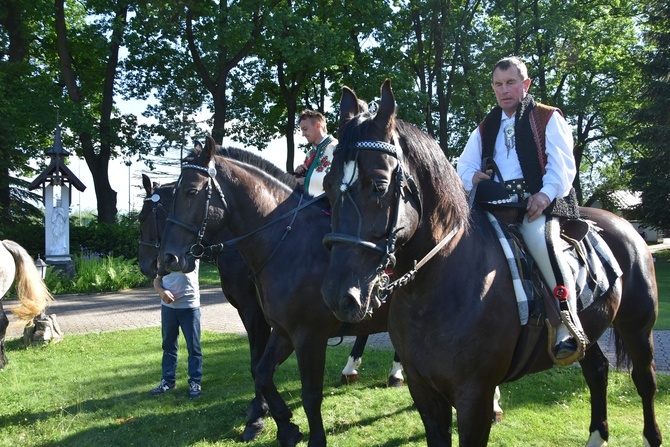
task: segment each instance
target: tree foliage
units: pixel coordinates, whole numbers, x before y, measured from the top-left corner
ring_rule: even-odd
[[[637,109],[636,117],[639,131],[632,139],[640,151],[640,156],[632,165],[632,185],[642,193],[642,204],[639,210],[642,220],[663,229],[670,228],[670,162],[670,6],[666,1],[649,1],[645,11],[648,16],[646,38],[651,44],[643,69],[644,77],[641,107]]]
[[[602,0],[587,2],[575,0],[359,0],[310,2],[306,0],[163,0],[83,0],[76,2],[61,0],[0,0],[0,111],[5,119],[0,122],[0,214],[9,221],[11,207],[26,200],[18,178],[30,174],[28,160],[39,160],[58,120],[62,122],[66,147],[84,156],[94,178],[100,222],[114,223],[117,197],[107,171],[111,158],[146,160],[150,154],[161,156],[174,149],[190,149],[193,140],[208,132],[218,141],[229,137],[248,147],[264,150],[272,139],[286,137],[287,170],[291,171],[296,156],[295,121],[302,108],[320,109],[329,118],[329,130],[336,133],[337,107],[342,85],[352,87],[360,97],[374,101],[383,79],[392,78],[400,117],[414,123],[433,135],[450,158],[457,158],[469,134],[496,101],[490,86],[490,69],[501,56],[518,55],[527,62],[533,82],[531,93],[541,102],[560,107],[575,131],[575,156],[581,172],[575,186],[585,201],[599,186],[628,188],[627,178],[643,190],[648,203],[664,176],[648,177],[652,166],[664,166],[663,118],[668,116],[663,89],[667,89],[667,18],[667,5],[655,0]],[[143,117],[120,113],[117,106],[119,99],[145,101]],[[636,116],[641,90],[645,92],[643,109]],[[633,176],[624,172],[631,162],[636,162]],[[658,223],[658,214],[648,214],[648,218]]]

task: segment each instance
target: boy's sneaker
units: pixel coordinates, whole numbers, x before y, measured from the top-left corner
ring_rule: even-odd
[[[162,378],[161,380],[157,387],[151,390],[150,394],[154,396],[161,395],[172,389],[177,385],[173,384],[170,384]]]
[[[201,396],[201,386],[200,384],[195,382],[191,382],[190,385],[189,397],[192,399],[197,398]]]

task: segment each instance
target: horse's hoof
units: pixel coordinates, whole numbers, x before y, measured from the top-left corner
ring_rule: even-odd
[[[494,411],[493,413],[492,420],[494,423],[498,423],[502,422],[503,415],[503,411],[501,410],[499,411]]]
[[[241,436],[242,441],[246,442],[250,442],[260,435],[264,430],[264,423],[262,420],[258,420],[252,423],[247,423],[246,427]]]
[[[285,427],[278,430],[277,438],[279,442],[281,447],[295,447],[303,439],[303,435],[300,431],[298,426],[292,423],[288,423]]]
[[[352,374],[348,375],[342,374],[341,379],[341,383],[342,385],[346,385],[357,382],[358,380],[358,374]]]
[[[392,376],[389,376],[388,381],[388,387],[393,387],[398,388],[403,386],[404,384],[404,380],[405,379]]]

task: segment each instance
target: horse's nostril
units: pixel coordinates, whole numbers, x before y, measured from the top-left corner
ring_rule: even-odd
[[[166,253],[163,257],[163,264],[164,266],[168,271],[175,272],[180,270],[179,259],[177,256],[171,253]]]

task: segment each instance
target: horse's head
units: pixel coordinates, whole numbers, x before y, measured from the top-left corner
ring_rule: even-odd
[[[216,233],[217,229],[213,228],[213,222],[218,220],[225,205],[225,199],[216,178],[217,170],[215,159],[217,147],[213,139],[208,137],[204,148],[199,151],[198,145],[192,154],[182,166],[182,170],[174,192],[174,197],[171,210],[167,220],[164,237],[161,246],[159,259],[163,269],[169,272],[191,272],[195,267],[195,261],[204,255],[204,247],[203,242],[208,240]]]
[[[166,221],[172,201],[174,189],[174,182],[163,186],[151,182],[149,176],[142,174],[143,184],[146,193],[142,209],[139,214],[140,236],[138,255],[138,260],[141,272],[146,276],[152,280],[157,274],[157,260]]]
[[[380,305],[384,294],[383,287],[388,279],[383,271],[395,266],[395,251],[413,236],[421,220],[422,208],[420,193],[406,162],[407,141],[404,129],[395,118],[395,98],[388,79],[382,86],[379,110],[374,116],[364,109],[353,91],[344,87],[341,101],[339,142],[330,171],[324,181],[324,187],[333,208],[333,232],[324,237],[324,243],[331,251],[331,260],[322,288],[324,298],[337,317],[344,321],[353,322],[359,321]]]

